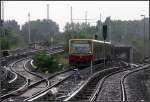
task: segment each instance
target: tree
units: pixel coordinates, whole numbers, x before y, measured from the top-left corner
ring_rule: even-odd
[[[69,24],[71,23],[66,23],[65,27],[64,28],[64,33],[63,33],[65,37],[65,45],[66,47],[65,48],[67,52],[68,50],[69,43],[68,45],[69,39],[72,39],[75,38],[73,39],[80,38],[78,39],[83,38],[92,39],[93,38],[96,33],[97,35],[97,30],[96,26],[90,26],[90,24],[83,23],[79,24],[80,23],[75,23]]]
[[[30,21],[31,38],[31,42],[34,42],[39,40],[41,41],[50,40],[50,36],[53,37],[54,37],[54,34],[58,34],[59,32],[59,28],[58,24],[55,24],[57,23],[51,20],[44,20],[46,19],[42,20]],[[28,40],[28,25],[29,25],[27,21],[22,27],[22,33],[24,36],[26,40],[27,43]]]
[[[6,50],[10,48],[10,44],[7,40],[6,38],[0,38],[0,44],[1,42],[0,49],[2,50]]]
[[[7,21],[3,22],[3,23],[0,29],[1,33],[0,41],[1,43],[1,48],[3,49],[7,49],[17,46],[15,47],[22,46],[21,44],[22,44],[24,40],[23,39],[23,38],[20,33],[20,27],[16,21],[14,20],[10,21]]]
[[[1,43],[0,48],[1,50],[5,50],[10,49],[10,43],[8,39],[8,35],[10,35],[10,31],[7,29],[1,27],[0,30],[1,35],[0,40],[0,45]]]
[[[18,33],[16,34],[20,33],[20,25],[18,25],[17,21],[13,20],[9,20],[4,22],[4,27],[12,31],[13,32]]]

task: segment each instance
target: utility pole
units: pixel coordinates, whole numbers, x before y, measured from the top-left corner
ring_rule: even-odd
[[[144,22],[143,29],[144,37],[143,35],[144,39],[144,47],[143,54],[144,52],[143,56],[145,59],[145,41],[146,43],[145,38],[145,15],[141,15],[141,17],[143,17]]]
[[[87,11],[85,11],[85,30],[86,28],[85,33],[87,33],[87,25],[88,27],[87,22]]]
[[[47,21],[49,25],[49,4],[47,4]],[[52,40],[50,32],[49,35],[48,39],[50,39],[50,46],[49,46],[50,48],[52,44]]]
[[[70,7],[70,18],[71,28],[73,31],[73,25],[72,12],[72,7]]]
[[[149,52],[150,52],[150,31],[149,33],[149,43],[148,41]],[[149,55],[150,58],[150,53]]]
[[[87,11],[85,11],[85,22],[87,26]]]
[[[72,23],[73,22],[72,15],[72,7],[70,7],[70,22]]]
[[[1,8],[2,12],[1,10],[2,13],[1,18],[2,22],[3,34],[4,38],[5,37],[5,33],[4,22],[4,1],[1,1],[2,10]]]
[[[111,17],[110,16],[106,18],[106,23],[108,26],[108,30],[109,40],[111,44],[111,20],[110,19]]]
[[[101,16],[101,12],[100,14],[98,22],[97,20],[97,25],[98,31],[97,32],[98,40],[100,40],[100,37],[102,33],[102,29]]]
[[[30,11],[28,14],[28,43],[30,44],[31,43],[30,34]]]
[[[100,14],[100,22],[101,20],[101,12]]]
[[[1,14],[2,17],[3,22],[4,20],[4,1],[1,1],[2,11],[2,16]]]
[[[49,20],[49,4],[47,4],[47,20]]]
[[[127,27],[128,21],[126,24],[125,22],[124,29],[124,42],[127,44],[126,38],[125,38],[127,35]]]
[[[99,39],[100,41],[100,37],[102,33],[102,25],[101,18],[102,16],[100,12],[100,20],[98,25],[100,26],[98,26],[99,30]]]
[[[91,23],[97,23],[97,20],[98,19],[87,19],[87,11],[85,11],[85,17],[82,19],[73,19],[72,16],[72,6],[70,9],[70,18],[71,22],[72,26],[71,24],[73,30],[74,26],[73,28],[73,20],[80,20],[85,21],[86,26],[88,23],[88,21],[92,21],[96,20],[96,21]]]
[[[110,44],[112,42],[112,38],[111,35],[112,37],[111,32],[111,18],[110,16],[109,23],[109,34],[110,38],[109,36],[110,40]]]

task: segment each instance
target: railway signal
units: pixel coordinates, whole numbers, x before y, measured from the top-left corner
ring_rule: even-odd
[[[103,36],[104,42],[107,38],[107,25],[103,25]]]
[[[142,18],[143,16],[143,26],[144,24],[143,29],[144,37],[143,35],[144,39],[143,37],[144,42],[143,55],[143,60],[146,56],[145,51],[146,53],[145,47],[146,49],[146,44],[145,31],[145,15],[141,15]]]
[[[94,37],[95,40],[98,40],[98,35],[95,34]]]
[[[28,12],[28,42],[30,46],[31,40],[31,35],[30,22],[30,12]]]

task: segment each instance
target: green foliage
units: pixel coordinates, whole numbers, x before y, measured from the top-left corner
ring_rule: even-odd
[[[64,54],[59,54],[55,55],[55,57],[58,63],[63,65],[65,65],[63,66],[68,65],[68,53],[66,52],[62,53]]]
[[[6,38],[0,38],[0,49],[2,50],[6,50],[10,48],[10,44]]]
[[[96,26],[91,26],[90,24],[82,23],[71,23],[73,24],[66,23],[63,34],[59,32],[59,27],[57,23],[51,20],[37,20],[35,21],[30,21],[31,33],[31,41],[36,41],[40,40],[45,41],[47,40],[47,43],[45,44],[49,45],[50,43],[50,36],[56,37],[54,39],[54,43],[60,43],[65,45],[65,51],[68,52],[68,45],[69,39],[76,38],[93,38],[95,34],[97,34],[99,39],[102,40],[102,22],[98,20]],[[143,19],[141,20],[127,21],[115,20],[111,20],[111,31],[112,43],[116,44],[131,45],[137,50],[138,54],[142,54],[144,43],[142,39],[143,39],[144,28],[144,21]],[[28,22],[27,22],[23,25],[21,30],[20,31],[20,27],[16,21],[12,20],[10,21],[5,21],[3,25],[4,25],[4,27],[0,27],[0,34],[1,32],[0,40],[0,44],[2,49],[6,49],[18,47],[22,47],[27,46],[27,43],[24,42],[28,42]],[[149,18],[146,18],[145,21],[146,45],[149,46],[148,38],[149,32]],[[5,33],[5,39],[2,35],[4,31]],[[147,52],[147,56],[149,54],[148,50]]]
[[[73,36],[73,38],[76,37],[74,38],[78,37],[76,38],[80,37],[84,37],[89,38],[93,36],[93,35],[97,33],[97,29],[96,26],[90,26],[90,24],[82,23],[81,24],[77,23],[73,23],[71,24],[67,23],[65,26],[64,31],[64,33],[69,34],[70,32],[72,38]],[[72,35],[73,34],[75,35]]]
[[[143,49],[144,48],[143,44],[144,46],[144,42],[143,38],[142,38],[135,36],[137,37],[130,38],[129,40],[131,41],[134,46],[135,44],[138,49]]]
[[[51,73],[55,72],[56,71],[60,70],[60,68],[58,66],[58,61],[57,63],[56,59],[53,58],[55,57],[47,55],[46,52],[38,52],[36,53],[32,56],[32,57],[34,61],[34,63],[42,72],[49,71]]]
[[[31,35],[30,33],[31,37],[31,42],[38,41],[38,40],[41,41],[50,40],[50,37],[54,36],[53,37],[55,36],[53,35],[59,34],[59,26],[56,24],[57,23],[51,20],[47,20],[46,19],[42,20],[30,21],[30,27]],[[26,41],[27,43],[28,41],[28,34],[29,24],[27,21],[22,27],[22,33]]]
[[[20,33],[20,27],[17,22],[18,21],[13,20],[9,21],[11,20],[7,21],[4,22],[4,27],[10,30],[11,32]]]
[[[83,39],[81,38],[85,39],[83,38],[92,39],[94,35],[95,34],[97,33],[97,30],[95,26],[91,26],[88,24],[84,23],[78,24],[80,23],[75,23],[69,24],[68,22],[65,26],[64,31],[66,32],[63,33],[65,37],[65,51],[68,52],[69,40],[70,39]]]
[[[133,53],[134,53],[133,57],[134,61],[136,61],[142,59],[143,55],[144,51],[143,53],[144,47],[144,21],[142,20],[126,21],[116,20],[112,20],[111,23],[111,32],[112,42],[113,44],[122,45],[131,45],[133,47],[134,51]],[[146,18],[145,21],[145,32],[146,44],[145,42],[146,49],[148,48],[149,44],[148,40],[149,34],[149,18]],[[148,50],[146,50],[146,55],[148,55]]]
[[[10,43],[7,37],[10,33],[9,30],[5,29],[1,27],[0,30],[1,35],[0,36],[0,49],[2,50],[6,50],[10,48]]]
[[[20,29],[18,23],[16,21],[12,20],[13,21],[6,21],[3,23],[3,27],[2,25],[0,29],[1,35],[0,39],[1,45],[1,49],[7,49],[19,47],[23,47],[22,44],[23,46],[24,42],[22,35],[20,33]]]
[[[124,44],[128,43],[129,44],[133,44],[127,39],[131,39],[133,38],[134,40],[135,36],[137,38],[138,36],[138,39],[143,38],[143,31],[144,33],[143,28],[144,25],[143,22],[144,24],[143,20],[126,21],[117,20],[112,20],[111,23],[112,41],[117,43],[118,42]],[[145,29],[146,33],[146,39],[148,39],[149,31],[149,19],[147,18],[145,19],[146,23]]]

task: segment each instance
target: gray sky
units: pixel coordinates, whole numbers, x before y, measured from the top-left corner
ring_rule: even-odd
[[[111,16],[111,19],[116,20],[134,20],[141,19],[140,15],[143,14],[147,16],[145,17],[149,17],[149,1],[4,1],[5,8],[3,9],[5,10],[4,17],[5,20],[15,20],[21,25],[28,21],[28,12],[32,13],[30,19],[32,20],[43,19],[47,18],[47,4],[48,2],[50,6],[49,9],[49,15],[50,19],[54,20],[58,25],[59,23],[60,31],[63,31],[64,25],[67,23],[65,22],[70,22],[70,8],[72,5],[73,11],[73,18],[76,19],[80,19],[85,18],[85,11],[87,11],[87,17],[91,19],[97,19],[97,21],[100,17],[100,12],[101,14],[101,18],[103,22],[107,16]],[[95,23],[90,23],[93,24]]]

